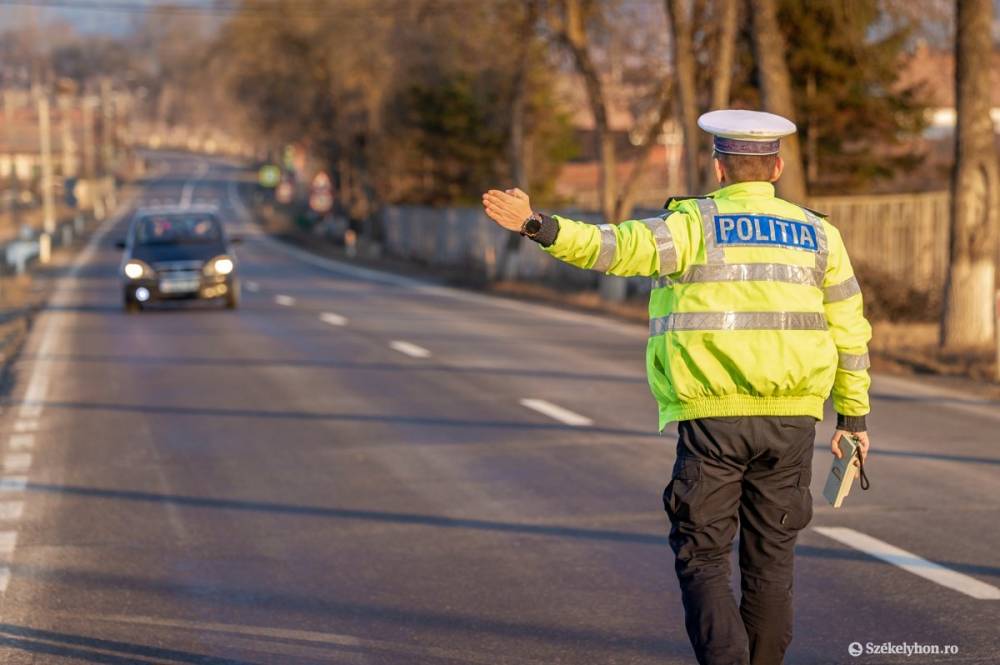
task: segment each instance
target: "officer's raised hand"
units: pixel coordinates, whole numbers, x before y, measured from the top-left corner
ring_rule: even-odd
[[[520,231],[525,221],[533,215],[528,195],[519,189],[515,188],[504,191],[490,190],[483,194],[483,204],[486,214],[499,225],[506,229],[513,231]]]
[[[849,432],[837,429],[831,441],[831,449],[834,455],[839,459],[843,457],[843,453],[840,448],[839,441],[846,436],[854,436],[859,444],[862,460],[866,460],[870,444],[867,432]]]

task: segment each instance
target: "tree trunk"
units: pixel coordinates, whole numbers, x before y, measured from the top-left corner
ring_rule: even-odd
[[[527,4],[519,42],[520,50],[512,84],[512,95],[509,134],[509,165],[513,185],[525,191],[529,189],[528,165],[524,127],[525,104],[527,89],[527,71],[530,46],[537,18],[537,0],[529,0]],[[517,234],[508,234],[497,262],[497,276],[503,280],[511,280],[517,278],[519,253],[522,238]]]
[[[717,45],[710,110],[717,110],[725,108],[729,105],[740,4],[737,0],[717,0]],[[703,187],[704,192],[715,189],[717,183],[712,159],[707,159]],[[712,136],[706,135],[707,143],[706,154],[711,155],[713,149]]]
[[[753,43],[759,75],[760,89],[764,110],[786,117],[794,122],[795,114],[790,76],[785,57],[785,46],[777,18],[776,0],[749,0],[753,17]],[[781,152],[785,165],[784,172],[777,186],[778,194],[784,198],[799,203],[805,202],[807,193],[798,136],[794,134],[783,139]]]
[[[614,218],[620,220],[631,214],[633,196],[635,188],[643,171],[658,137],[662,132],[662,126],[673,104],[672,93],[672,86],[666,80],[662,87],[660,95],[660,102],[653,119],[640,145],[640,149],[635,156],[632,168],[616,199],[614,211]]]
[[[699,154],[700,136],[697,121],[697,93],[695,79],[695,66],[692,33],[684,0],[666,0],[665,7],[670,22],[672,39],[671,38],[679,112],[684,140],[684,162],[685,180],[688,190],[685,194],[697,194],[700,182]]]
[[[992,32],[993,10],[992,0],[957,0],[956,5],[956,64],[955,77],[957,116],[954,167],[952,181],[953,198],[951,214],[950,263],[941,331],[941,345],[950,352],[987,347],[993,340],[995,325],[993,307],[995,283],[998,207],[1000,203],[1000,174],[994,144],[994,130],[990,115],[991,97],[990,67],[993,50]]]
[[[585,27],[585,17],[579,0],[564,0],[563,5],[565,10],[563,38],[571,52],[578,70],[584,80],[595,125],[600,163],[599,194],[601,213],[607,223],[622,221],[613,219],[616,185],[615,180],[616,162],[614,138],[611,132],[608,116],[607,105],[601,79],[589,52],[589,41]]]
[[[600,163],[599,178],[599,202],[603,219],[610,224],[622,221],[614,218],[616,195],[616,169],[617,163],[614,140],[608,117],[607,104],[600,76],[589,53],[589,40],[586,33],[583,11],[579,0],[563,0],[565,27],[563,36],[572,54],[578,70],[584,80],[592,113],[594,117]],[[618,301],[625,300],[627,284],[620,278],[601,276],[600,293],[605,300]]]

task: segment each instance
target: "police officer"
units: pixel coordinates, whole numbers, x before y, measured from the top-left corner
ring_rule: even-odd
[[[651,275],[650,328],[646,354],[649,385],[659,407],[659,429],[678,421],[676,463],[663,496],[685,613],[685,625],[699,664],[705,665],[779,665],[792,637],[793,552],[797,534],[812,519],[810,481],[816,422],[822,418],[824,401],[832,394],[838,421],[830,450],[840,458],[839,440],[848,433],[858,437],[863,456],[869,448],[865,419],[869,409],[868,341],[872,330],[863,315],[862,296],[839,232],[819,213],[776,197],[773,184],[781,176],[780,138],[797,130],[790,120],[763,112],[723,110],[701,115],[698,126],[714,136],[714,167],[721,188],[703,197],[671,197],[662,216],[613,224],[593,225],[533,212],[528,196],[519,190],[491,190],[482,196],[486,213],[500,225],[533,239],[551,256],[576,266],[619,276]],[[738,606],[731,592],[729,556],[738,528],[741,598]]]

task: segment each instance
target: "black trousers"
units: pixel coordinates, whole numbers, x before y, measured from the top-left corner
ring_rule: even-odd
[[[676,463],[662,498],[671,523],[669,541],[676,556],[675,566],[682,594],[686,628],[699,665],[780,665],[792,637],[793,550],[798,533],[812,518],[812,499],[809,489],[816,420],[811,417],[735,417],[680,421]],[[739,560],[741,575],[741,600],[738,607],[730,588],[730,553],[738,525],[740,533]]]

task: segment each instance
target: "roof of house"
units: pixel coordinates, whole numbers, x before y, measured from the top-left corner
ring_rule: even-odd
[[[920,85],[928,100],[928,105],[932,108],[951,108],[955,107],[954,58],[953,51],[932,48],[921,43],[907,61],[900,73],[898,83],[903,88]],[[991,76],[991,86],[992,106],[1000,108],[1000,51],[995,50],[992,57]]]

